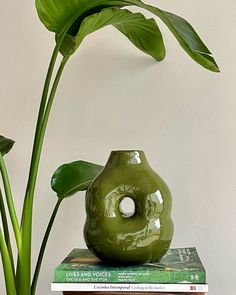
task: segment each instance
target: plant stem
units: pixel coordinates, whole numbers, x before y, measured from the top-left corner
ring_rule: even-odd
[[[48,99],[48,93],[57,57],[62,43],[71,23],[69,22],[64,28],[59,36],[54,50],[52,55],[47,74],[42,95],[36,128],[33,147],[30,167],[27,185],[21,219],[22,241],[22,251],[18,253],[17,278],[17,285],[19,285],[19,294],[26,295],[30,294],[31,272],[31,247],[32,225],[33,205],[35,188],[43,142],[47,124],[52,104],[60,78],[64,67],[69,57],[63,59],[59,68],[52,87],[50,95]]]
[[[59,51],[59,44],[56,44],[55,48],[54,48],[50,62],[47,73],[44,86],[42,95],[40,105],[37,122],[36,127],[35,135],[34,139],[32,155],[31,159],[31,163],[29,173],[29,177],[27,187],[28,187],[31,180],[30,175],[32,174],[33,166],[34,168],[34,163],[33,159],[35,158],[35,154],[37,149],[40,131],[44,113],[47,100],[48,93],[51,80],[53,72],[57,58]],[[24,210],[25,206],[26,198],[24,201],[24,205],[22,213],[22,219],[23,219],[25,208]]]
[[[12,267],[10,256],[7,247],[6,242],[5,242],[1,228],[0,229],[0,249],[2,260],[3,267],[5,279],[7,295],[16,295],[15,279],[14,275],[14,271]]]
[[[6,214],[5,205],[4,203],[2,193],[0,188],[0,210],[2,222],[3,228],[4,236],[6,243],[9,254],[10,259],[12,267],[13,270],[14,268],[14,263],[12,250],[10,238],[8,226],[7,218]]]
[[[21,248],[21,234],[19,225],[15,209],[13,199],[11,190],[10,183],[7,171],[2,154],[0,152],[0,169],[4,186],[7,204],[14,232],[18,250],[19,252]]]
[[[28,181],[27,185],[26,194],[27,195],[28,188],[31,181],[31,176],[34,164],[35,152],[37,149],[39,136],[42,122],[48,94],[49,88],[50,85],[53,72],[56,62],[58,55],[61,42],[58,42],[55,47],[52,54],[49,65],[45,81],[41,99],[39,110],[36,127],[32,153]],[[18,251],[18,256],[17,269],[16,276],[17,284],[17,288],[19,288],[20,284],[20,264],[23,263],[22,260],[22,253]],[[28,200],[26,196],[25,196],[21,219],[21,228],[23,221],[23,217],[25,213],[26,204]]]
[[[38,137],[37,144],[34,151],[32,161],[32,167],[27,188],[25,199],[24,209],[22,221],[22,262],[20,266],[21,270],[20,271],[21,279],[20,290],[20,294],[26,295],[30,294],[30,283],[31,261],[31,244],[32,226],[32,222],[33,204],[35,187],[40,158],[46,129],[51,109],[57,88],[61,76],[66,63],[70,57],[64,57],[61,62],[61,64],[56,75],[46,107],[43,118],[42,122],[39,123],[41,126]]]
[[[43,257],[48,240],[55,218],[63,198],[59,198],[56,204],[52,214],[46,230],[41,246],[37,262],[36,266],[32,283],[31,288],[31,295],[34,295],[36,290],[36,287],[39,275],[40,270],[42,263]]]

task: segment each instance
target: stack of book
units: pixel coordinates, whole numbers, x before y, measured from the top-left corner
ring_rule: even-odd
[[[196,250],[193,246],[189,248],[177,248],[169,249],[166,255],[160,261],[138,265],[123,266],[119,265],[107,265],[102,262],[86,249],[74,249],[54,271],[54,280],[51,286],[52,291],[62,291],[65,295],[86,294],[91,294],[91,292],[98,294],[121,294],[121,292],[135,294],[145,294],[149,293],[158,294],[175,294],[176,292],[186,294],[193,293],[201,295],[208,291],[208,286],[206,282],[206,273]]]

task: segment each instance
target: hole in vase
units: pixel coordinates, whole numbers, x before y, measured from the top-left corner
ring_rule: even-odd
[[[119,209],[121,214],[124,218],[128,218],[133,216],[135,213],[135,204],[134,200],[130,197],[126,196],[128,197],[124,197],[121,201],[119,205]]]

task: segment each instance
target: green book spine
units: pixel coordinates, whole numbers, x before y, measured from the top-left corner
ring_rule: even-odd
[[[129,266],[109,266],[101,262],[87,250],[83,249],[74,249],[68,256],[54,271],[54,282],[59,283],[151,283],[175,284],[178,283],[206,284],[206,273],[195,248],[176,248],[174,249],[170,249],[164,257],[158,262]]]

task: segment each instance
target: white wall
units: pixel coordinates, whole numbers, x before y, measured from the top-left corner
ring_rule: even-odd
[[[235,121],[236,109],[235,97],[236,53],[236,4],[234,0],[223,2],[210,0],[153,1],[151,3],[183,16],[191,22],[213,52],[221,68],[221,74],[215,74],[207,71],[192,62],[181,49],[166,28],[162,24],[167,50],[166,60],[159,64],[140,52],[115,30],[109,27],[87,38],[81,47],[68,64],[61,82],[48,129],[44,147],[36,195],[35,209],[33,255],[35,259],[43,234],[56,199],[50,188],[50,178],[55,169],[62,163],[83,159],[100,163],[105,163],[111,149],[143,149],[153,167],[168,183],[173,195],[173,215],[175,226],[174,246],[196,246],[206,267],[210,286],[209,295],[235,294],[236,241],[235,228],[236,191],[235,178],[236,125]],[[13,139],[17,142],[10,155],[6,157],[18,212],[20,212],[25,186],[38,104],[49,58],[54,44],[54,37],[52,33],[48,33],[38,20],[34,6],[34,1],[14,1],[0,1],[0,34],[1,38],[0,55],[1,60],[0,75],[1,80],[0,95],[0,133]],[[84,206],[84,194],[80,194],[65,201],[58,216],[46,253],[38,288],[38,294],[51,294],[50,287],[53,269],[72,248],[85,246],[82,234],[82,230],[85,217]],[[0,282],[0,294],[4,294],[2,282]]]

